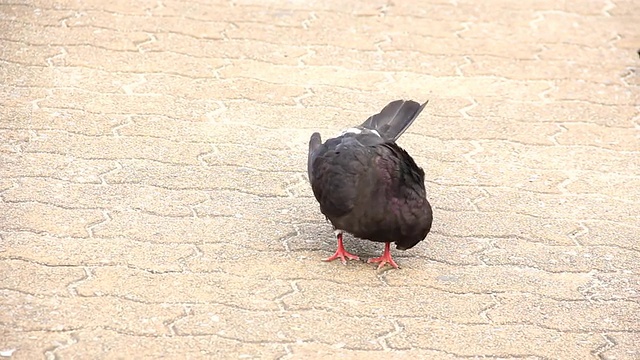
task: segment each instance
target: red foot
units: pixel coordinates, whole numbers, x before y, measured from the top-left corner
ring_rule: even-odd
[[[328,258],[322,260],[327,262],[332,261],[338,258],[340,258],[342,263],[346,265],[347,261],[346,258],[353,260],[359,260],[359,257],[350,253],[347,252],[344,248],[343,244],[342,233],[337,234],[338,244],[337,249],[335,253],[335,254]]]
[[[390,252],[390,243],[385,243],[385,248],[384,252],[382,256],[376,258],[372,258],[367,261],[369,263],[379,263],[378,269],[379,269],[383,268],[385,264],[388,264],[397,270],[399,267],[392,258]]]

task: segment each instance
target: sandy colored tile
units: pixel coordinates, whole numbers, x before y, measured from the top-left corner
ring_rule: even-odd
[[[82,296],[98,296],[109,295],[141,301],[157,303],[217,303],[249,309],[256,309],[271,310],[278,309],[276,299],[290,291],[291,287],[289,283],[281,280],[258,280],[237,276],[232,276],[221,273],[174,273],[158,274],[137,270],[128,269],[124,267],[103,267],[94,270],[94,275],[88,280],[77,285],[77,292]],[[161,282],[164,286],[156,286],[157,282]]]
[[[168,334],[169,330],[165,323],[169,322],[180,315],[183,311],[180,306],[174,306],[145,304],[112,297],[91,297],[87,298],[77,297],[36,297],[8,290],[1,290],[0,295],[2,299],[2,322],[20,331],[66,331],[80,329],[86,324],[139,334],[156,335]]]
[[[197,251],[194,246],[185,244],[166,244],[139,242],[124,238],[85,238],[55,237],[26,232],[13,232],[1,234],[4,242],[4,252],[0,252],[0,258],[20,258],[48,265],[48,267],[42,267],[42,271],[52,271],[64,273],[65,269],[84,276],[84,272],[81,268],[76,270],[71,266],[110,266],[114,265],[135,267],[157,272],[181,270],[180,260],[189,257]]]

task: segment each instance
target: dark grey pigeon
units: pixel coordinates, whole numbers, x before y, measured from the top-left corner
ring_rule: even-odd
[[[399,250],[410,249],[426,237],[432,225],[432,209],[426,197],[423,171],[406,151],[399,147],[395,142],[413,122],[428,103],[421,104],[414,101],[397,100],[390,103],[379,113],[370,117],[360,126],[348,129],[338,136],[323,143],[319,133],[312,134],[309,144],[308,173],[313,192],[320,205],[321,211],[333,225],[339,243],[335,255],[323,260],[330,261],[340,258],[346,264],[345,258],[359,260],[358,256],[348,253],[343,246],[343,232],[349,233],[358,238],[386,243],[384,253],[381,257],[369,259],[368,262],[379,263],[379,269],[387,263],[398,269],[390,254],[390,243],[394,242]]]

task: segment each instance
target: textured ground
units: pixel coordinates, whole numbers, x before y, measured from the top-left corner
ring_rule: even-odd
[[[127,358],[409,358],[640,359],[640,150],[639,3],[633,0],[581,1],[396,1],[196,1],[0,0],[0,356],[14,359]],[[331,227],[324,221],[305,178],[308,135],[317,128],[326,137],[361,121],[396,98],[430,99],[429,107],[400,141],[426,170],[428,192],[435,211],[434,229],[425,242],[406,252],[393,251],[401,271],[379,271],[364,262],[322,263],[336,249]],[[365,258],[380,255],[383,245],[347,239],[347,249]]]

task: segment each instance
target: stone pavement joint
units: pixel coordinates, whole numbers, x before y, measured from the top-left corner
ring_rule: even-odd
[[[617,345],[616,341],[611,337],[605,334],[602,334],[603,339],[606,341],[600,348],[596,349],[593,351],[593,355],[597,357],[599,359],[607,359],[608,357],[604,354],[610,350]]]
[[[70,295],[73,296],[78,296],[77,288],[82,282],[89,281],[93,276],[92,270],[88,267],[84,267],[85,277],[82,278],[73,282],[68,285],[67,284],[67,289]]]
[[[59,351],[72,346],[77,343],[78,343],[79,339],[77,337],[74,333],[70,333],[68,341],[64,343],[54,342],[54,345],[50,347],[45,349],[44,355],[47,360],[53,360],[58,358],[57,353]]]

